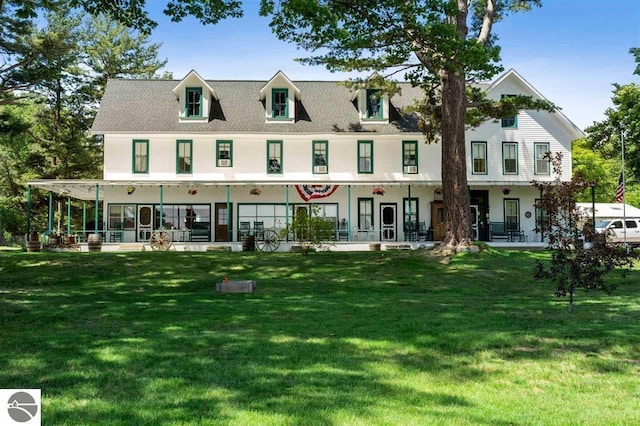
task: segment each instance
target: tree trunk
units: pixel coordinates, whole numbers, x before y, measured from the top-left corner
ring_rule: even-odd
[[[467,163],[465,137],[465,120],[467,101],[464,76],[446,71],[441,73],[442,91],[442,172],[445,235],[443,245],[448,248],[461,248],[470,246],[473,240],[467,182],[466,167]]]

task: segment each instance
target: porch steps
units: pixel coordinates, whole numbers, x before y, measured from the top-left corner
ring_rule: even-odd
[[[143,251],[145,250],[144,243],[121,243],[119,247],[119,251]]]
[[[412,250],[412,246],[409,244],[386,244],[383,246],[387,249],[385,250]]]

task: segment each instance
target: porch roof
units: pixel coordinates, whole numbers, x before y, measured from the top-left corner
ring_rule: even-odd
[[[149,187],[181,187],[185,188],[239,186],[282,186],[309,185],[372,186],[388,187],[393,186],[414,186],[441,187],[443,182],[431,180],[426,181],[410,180],[385,181],[381,180],[347,180],[327,180],[321,181],[317,180],[275,181],[244,180],[224,181],[181,181],[171,180],[161,181],[139,180],[102,180],[96,179],[76,180],[41,179],[43,180],[32,180],[27,182],[31,187],[41,189],[80,200],[91,201],[96,201],[96,187],[98,191],[98,200],[103,201],[103,189],[108,188],[125,188],[132,186],[136,188]],[[530,186],[530,182],[521,182],[489,181],[477,182],[469,181],[469,187],[484,189],[488,187],[519,186]]]
[[[165,181],[111,180],[95,180],[33,180],[26,183],[32,187],[45,190],[64,196],[87,201],[96,201],[96,187],[97,189],[98,200],[103,201],[103,189],[108,188],[125,188],[132,186],[136,188],[149,187],[157,188],[161,185],[166,188],[177,187],[192,188],[196,187],[255,186],[288,186],[303,185],[378,186],[430,186],[434,187],[441,186],[440,181],[345,181],[268,181],[181,181],[169,180]]]

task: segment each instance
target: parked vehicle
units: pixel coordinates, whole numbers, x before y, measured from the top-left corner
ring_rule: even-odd
[[[628,218],[624,219],[606,219],[599,221],[596,225],[596,232],[601,233],[606,232],[608,240],[612,242],[625,242],[625,232],[626,234],[626,242],[632,246],[640,247],[640,218]]]

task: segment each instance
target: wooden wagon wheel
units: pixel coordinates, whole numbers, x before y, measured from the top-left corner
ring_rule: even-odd
[[[265,230],[263,238],[257,239],[255,243],[257,248],[261,251],[266,252],[273,252],[278,248],[280,244],[280,240],[279,236],[277,232],[273,230]]]
[[[158,231],[154,231],[151,235],[149,242],[152,250],[157,251],[166,251],[171,247],[172,243],[172,236],[170,232],[160,230]]]

